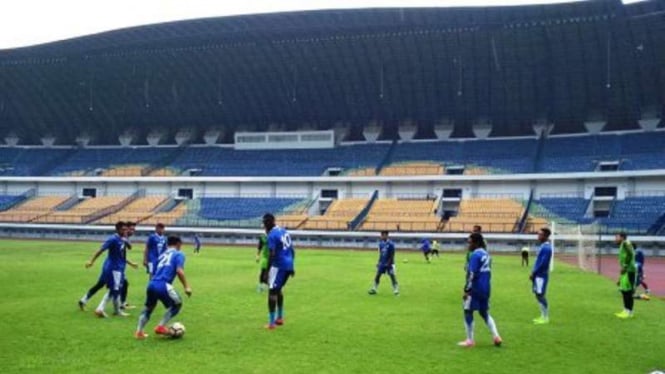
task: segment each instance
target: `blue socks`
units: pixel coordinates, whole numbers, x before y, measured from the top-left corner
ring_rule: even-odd
[[[275,312],[269,312],[269,323],[270,325],[274,325],[275,323]]]
[[[282,317],[283,319],[283,308],[278,308],[277,311],[277,318],[281,319]]]

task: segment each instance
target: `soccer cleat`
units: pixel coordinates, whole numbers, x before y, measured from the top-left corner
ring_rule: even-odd
[[[81,311],[85,311],[86,303],[82,302],[84,301],[79,300],[78,303],[79,308]]]
[[[142,331],[137,331],[135,334],[135,338],[139,340],[142,340],[148,338],[149,335]]]
[[[274,330],[276,328],[276,324],[270,324],[270,323],[265,325],[265,329],[270,330]]]
[[[154,332],[159,335],[167,335],[165,336],[171,335],[169,329],[166,327],[162,325],[159,325],[155,327]]]
[[[119,310],[118,312],[114,312],[113,315],[113,316],[120,317],[128,317],[131,315],[128,313],[123,312],[125,311]]]
[[[632,317],[629,313],[625,311],[620,311],[622,312],[615,313],[615,316],[622,319],[627,319]]]
[[[368,292],[369,295],[376,295],[377,293],[378,292],[374,289],[370,289]]]
[[[496,347],[500,347],[502,344],[502,340],[500,336],[497,336],[493,338],[493,342]]]
[[[121,309],[125,310],[129,310],[136,309],[136,306],[128,304],[129,303],[125,303],[122,307]]]
[[[102,310],[96,309],[94,312],[95,315],[100,318],[108,318],[108,315]]]
[[[284,321],[283,318],[277,318],[275,321],[275,325],[280,326],[284,325]]]
[[[399,296],[400,293],[398,289],[395,289],[393,292],[395,296]]]
[[[475,346],[475,342],[472,340],[467,340],[469,339],[462,341],[457,344],[458,346],[463,347],[469,348]]]
[[[533,323],[536,325],[541,325],[548,324],[549,322],[549,318],[540,317],[533,319]]]

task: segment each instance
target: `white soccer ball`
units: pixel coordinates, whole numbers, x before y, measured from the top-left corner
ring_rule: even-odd
[[[185,327],[182,323],[178,322],[174,322],[169,329],[170,331],[170,335],[174,338],[179,338],[183,337],[186,331]]]

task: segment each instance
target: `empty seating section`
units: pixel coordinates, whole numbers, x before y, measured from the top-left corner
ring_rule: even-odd
[[[143,167],[157,162],[176,149],[175,147],[151,147],[131,148],[112,147],[114,148],[83,148],[78,150],[66,159],[67,160],[50,171],[50,175],[83,175],[90,174],[100,169],[109,176],[132,176],[141,175],[140,171]],[[121,170],[128,165],[127,175],[122,175]]]
[[[66,156],[66,154],[71,150],[58,148],[31,148],[9,147],[0,147],[0,176],[28,176],[41,175],[44,168],[54,161]]]
[[[8,209],[9,208],[21,201],[25,197],[21,195],[0,195],[0,210]]]
[[[424,175],[440,175],[444,174],[444,168],[441,164],[437,164],[429,162],[406,162],[408,163],[393,164],[383,168],[380,173],[381,176],[401,176]]]
[[[541,172],[560,172],[591,171],[595,170],[598,161],[609,160],[617,160],[620,152],[617,135],[594,135],[596,136],[553,137],[549,138],[544,144],[541,167]]]
[[[225,197],[219,198],[205,197],[201,199],[201,207],[199,212],[199,216],[205,219],[224,221],[242,220],[259,218],[267,212],[271,212],[275,214],[286,211],[289,206],[295,205],[302,201],[302,199],[292,198],[234,198]]]
[[[188,210],[188,206],[185,202],[181,202],[170,210],[165,212],[158,212],[151,215],[140,223],[143,225],[156,225],[157,223],[161,223],[168,226],[175,225],[187,214]]]
[[[665,196],[652,196],[647,197],[627,197],[623,200],[617,200],[611,210],[610,217],[601,219],[600,222],[608,227],[621,228],[630,231],[646,232],[650,230],[654,224],[665,212]]]
[[[147,166],[135,165],[128,165],[126,166],[115,166],[105,170],[101,174],[101,176],[114,176],[135,177],[142,176],[144,170]]]
[[[361,230],[368,231],[388,230],[393,231],[435,231],[439,230],[441,219],[435,214],[436,206],[436,200],[380,199],[375,201],[366,218],[361,226]]]
[[[6,211],[0,212],[0,221],[5,222],[30,222],[39,217],[45,216],[55,209],[59,205],[66,201],[70,197],[66,196],[42,196],[32,198]]]
[[[460,232],[468,232],[472,231],[474,225],[481,225],[484,232],[501,232],[505,233],[512,232],[516,229],[519,222],[524,211],[524,207],[522,203],[514,199],[498,198],[473,198],[460,201],[459,211],[457,215],[450,218],[445,227],[445,231]]]
[[[306,222],[304,228],[314,230],[347,230],[349,224],[363,209],[367,204],[369,200],[365,199],[349,198],[351,199],[337,200],[333,201],[326,211],[324,215],[311,217]]]
[[[558,220],[570,222],[588,223],[593,219],[585,218],[590,201],[583,198],[567,197],[541,197],[540,199],[535,201],[531,209],[530,214],[534,216],[544,218],[550,220]]]
[[[165,196],[149,196],[145,197],[141,197],[136,199],[115,213],[108,215],[96,221],[96,223],[103,224],[113,224],[118,221],[131,221],[140,223],[152,215],[154,210],[168,197]]]
[[[104,210],[118,206],[121,203],[129,197],[126,196],[106,196],[104,197],[88,198],[77,204],[68,210],[64,211],[53,211],[44,216],[38,218],[33,222],[46,223],[86,223],[96,215],[101,213]]]

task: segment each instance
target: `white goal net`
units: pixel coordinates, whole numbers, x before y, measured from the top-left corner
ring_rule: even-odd
[[[588,271],[599,272],[599,249],[598,245],[599,239],[599,227],[595,224],[581,224],[573,223],[551,222],[553,251],[560,258],[571,263],[576,263],[579,268]]]

